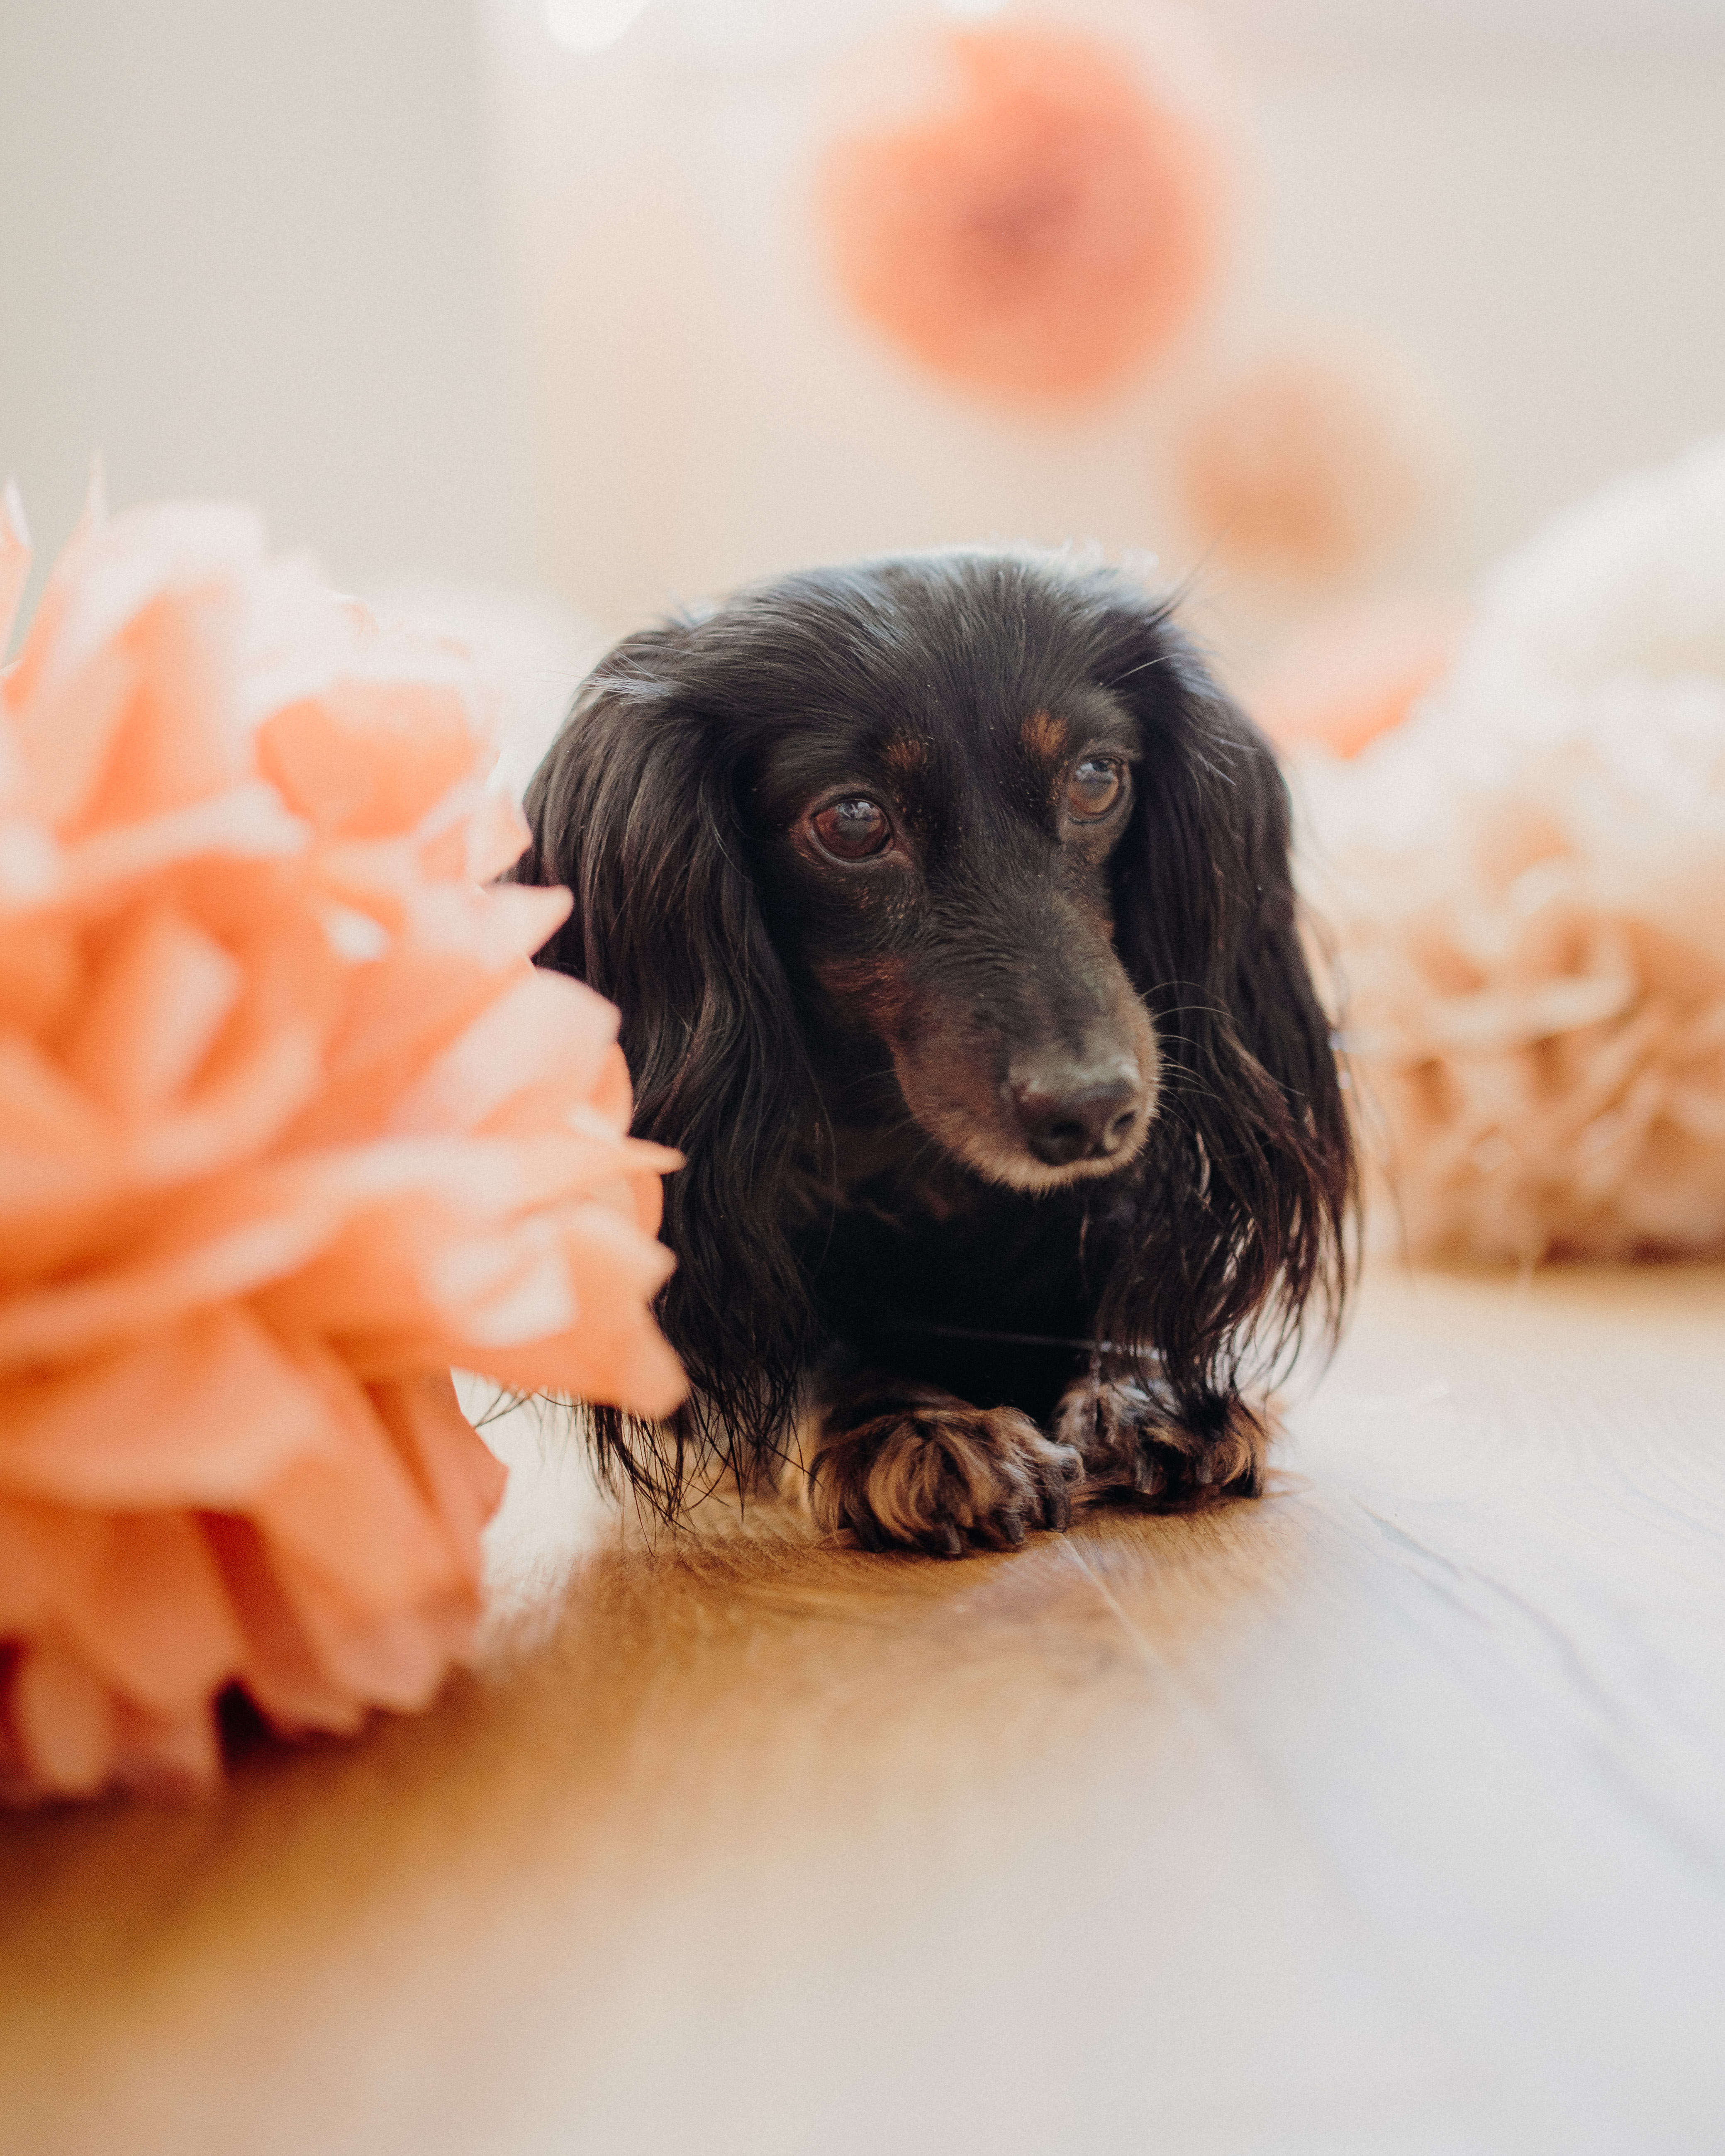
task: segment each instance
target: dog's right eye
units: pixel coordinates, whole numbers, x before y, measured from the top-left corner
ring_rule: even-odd
[[[813,832],[823,850],[840,861],[859,861],[884,851],[891,839],[891,824],[878,803],[865,797],[850,797],[831,803],[811,819]]]

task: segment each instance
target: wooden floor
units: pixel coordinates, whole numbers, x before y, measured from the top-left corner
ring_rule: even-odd
[[[1488,1281],[1378,1276],[1341,1358],[1295,1415],[1275,1494],[1207,1519],[1095,1518],[1014,1556],[952,1564],[824,1551],[756,1532],[680,1553],[630,1546],[531,1430],[509,1437],[521,1462],[498,1553],[515,1585],[491,1664],[420,1722],[383,1726],[360,1744],[253,1755],[219,1804],[182,1814],[126,1804],[0,1825],[0,2148],[108,2156],[430,2156],[579,2151],[850,2156],[850,2152],[1178,2152],[1178,2156],[1448,2156],[1725,2149],[1725,1272],[1671,1270]]]

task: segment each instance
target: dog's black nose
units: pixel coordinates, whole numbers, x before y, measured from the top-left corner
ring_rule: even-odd
[[[1029,1151],[1047,1165],[1064,1166],[1082,1159],[1110,1158],[1130,1145],[1146,1101],[1143,1085],[1135,1068],[1122,1060],[1100,1067],[1068,1065],[1038,1067],[1009,1075],[1006,1090]]]

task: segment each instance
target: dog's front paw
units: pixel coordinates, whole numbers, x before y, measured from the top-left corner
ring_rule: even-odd
[[[817,1523],[829,1532],[846,1527],[867,1550],[911,1546],[941,1556],[960,1557],[972,1544],[1001,1549],[1016,1547],[1035,1528],[1063,1529],[1069,1524],[1072,1490],[1084,1473],[1079,1454],[1069,1444],[1049,1440],[1028,1417],[1012,1409],[978,1409],[955,1401],[908,1405],[824,1436],[809,1471],[809,1500]]]
[[[1214,1428],[1196,1430],[1182,1422],[1152,1389],[1126,1381],[1096,1383],[1086,1380],[1073,1387],[1062,1399],[1055,1420],[1055,1436],[1076,1449],[1085,1462],[1085,1495],[1135,1496],[1158,1510],[1190,1510],[1224,1498],[1257,1495],[1271,1431],[1266,1414],[1238,1398],[1220,1404]]]

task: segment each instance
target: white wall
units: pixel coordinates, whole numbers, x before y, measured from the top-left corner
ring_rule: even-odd
[[[0,472],[17,475],[39,547],[58,545],[73,521],[93,448],[102,449],[116,503],[169,494],[238,495],[259,500],[283,542],[314,544],[341,579],[409,559],[504,575],[528,567],[517,533],[484,186],[485,154],[472,13],[467,0],[0,0]]]
[[[1552,40],[1412,47],[1266,57],[1259,100],[1260,209],[1250,263],[1242,278],[1242,311],[1259,326],[1328,315],[1383,330],[1430,361],[1454,388],[1467,457],[1462,497],[1444,554],[1448,566],[1466,572],[1515,540],[1538,516],[1624,465],[1666,455],[1697,434],[1725,427],[1725,57],[1718,40],[1568,44]]]
[[[821,51],[873,19],[936,15],[937,0],[662,1],[599,59],[561,52],[544,33],[539,0],[480,0],[495,115],[489,141],[472,12],[459,0],[7,0],[0,11],[0,466],[17,472],[44,547],[64,536],[92,445],[105,449],[114,498],[212,491],[257,498],[284,542],[312,542],[342,581],[411,567],[544,586],[608,619],[808,557],[973,536],[1082,536],[1189,552],[1166,503],[1162,460],[1168,413],[1225,356],[1288,330],[1358,329],[1406,351],[1453,398],[1467,454],[1460,496],[1409,573],[1462,581],[1552,506],[1622,466],[1725,424],[1725,25],[1708,0],[1212,0],[1233,36],[1250,91],[1255,205],[1222,311],[1174,368],[1081,422],[1007,422],[936,388],[851,326],[832,297],[804,217],[806,163],[824,128],[863,87],[854,65],[833,89]],[[483,186],[494,148],[504,175],[503,253],[494,248]],[[1130,13],[1134,0],[1045,0],[1043,14]]]

